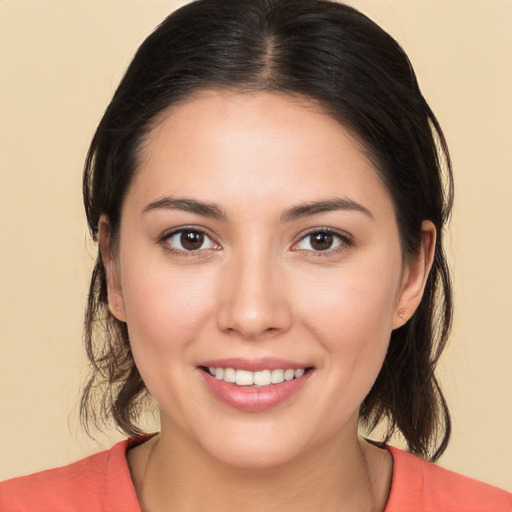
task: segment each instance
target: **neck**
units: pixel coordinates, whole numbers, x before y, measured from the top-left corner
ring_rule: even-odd
[[[157,512],[165,510],[203,510],[208,503],[208,510],[227,512],[243,510],[272,512],[321,510],[326,512],[353,511],[373,512],[384,509],[388,491],[379,475],[383,473],[384,458],[377,462],[375,449],[359,441],[355,432],[350,435],[340,435],[293,460],[272,468],[242,468],[229,466],[213,458],[179,431],[162,430],[162,434],[141,445],[139,453],[128,457],[135,486],[143,512]],[[383,457],[390,455],[380,450]]]

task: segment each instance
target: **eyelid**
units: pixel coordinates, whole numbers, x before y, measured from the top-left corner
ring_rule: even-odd
[[[292,251],[303,251],[315,256],[329,256],[352,247],[354,244],[354,240],[352,236],[343,231],[326,227],[316,227],[308,230],[300,235],[298,240],[294,242],[291,248]],[[330,248],[323,251],[311,249],[307,249],[295,248],[297,245],[308,237],[318,233],[324,233],[332,235],[338,238],[342,242],[333,248]]]
[[[186,225],[184,226],[179,226],[166,231],[158,238],[158,243],[165,244],[165,248],[170,251],[182,255],[197,255],[211,249],[216,250],[222,249],[220,245],[210,233],[204,228],[193,225]],[[180,249],[173,246],[167,242],[170,238],[178,234],[187,231],[200,233],[210,240],[213,245],[213,247],[202,249],[192,250]]]

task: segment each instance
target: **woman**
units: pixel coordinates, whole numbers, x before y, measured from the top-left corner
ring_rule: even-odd
[[[346,6],[323,1],[201,1],[186,6],[169,17],[141,46],[100,123],[89,152],[83,181],[88,222],[101,250],[92,278],[86,323],[87,350],[94,369],[81,403],[84,420],[96,420],[104,410],[130,436],[141,434],[136,421],[147,393],[159,403],[162,432],[136,438],[71,466],[3,483],[0,496],[1,510],[249,510],[510,510],[510,494],[443,470],[409,454],[357,437],[360,422],[370,430],[387,417],[390,433],[399,429],[412,453],[434,461],[446,448],[450,430],[449,414],[433,372],[449,331],[451,316],[450,282],[442,247],[443,228],[451,208],[451,174],[448,153],[440,127],[421,94],[408,59],[394,40],[360,13]]]

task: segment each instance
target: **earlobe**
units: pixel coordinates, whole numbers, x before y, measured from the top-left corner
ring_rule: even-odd
[[[107,282],[108,302],[110,312],[116,319],[125,322],[125,315],[122,291],[121,289],[117,266],[112,252],[111,243],[111,232],[108,218],[104,215],[102,215],[99,222],[98,231],[99,248]]]
[[[432,266],[435,254],[436,238],[436,229],[434,225],[431,221],[423,221],[422,226],[422,237],[420,249],[418,254],[412,256],[404,271],[400,294],[395,308],[392,328],[395,329],[404,325],[413,314],[421,302],[428,276]]]

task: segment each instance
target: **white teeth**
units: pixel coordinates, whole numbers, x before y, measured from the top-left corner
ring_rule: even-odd
[[[284,372],[284,380],[288,381],[293,379],[295,375],[295,371],[292,369],[286,369]]]
[[[254,381],[254,376],[253,372],[249,371],[241,370],[236,370],[236,381],[235,379],[236,384],[240,386],[243,385],[247,386],[249,385],[253,385]]]
[[[271,383],[273,384],[280,383],[284,381],[284,370],[280,369],[273,369],[271,373]]]
[[[264,371],[260,371],[254,372],[254,378],[253,376],[254,385],[261,386],[269,386],[271,383],[271,374],[270,370],[262,370]]]
[[[226,368],[224,371],[223,380],[226,382],[231,383],[235,383],[236,381],[236,371],[232,368]]]
[[[272,384],[279,384],[285,381],[301,378],[305,373],[305,368],[295,369],[284,369],[264,370],[253,372],[239,369],[215,367],[208,367],[209,373],[218,380],[222,380],[228,383],[234,383],[239,386],[256,386],[261,387],[268,386]]]

